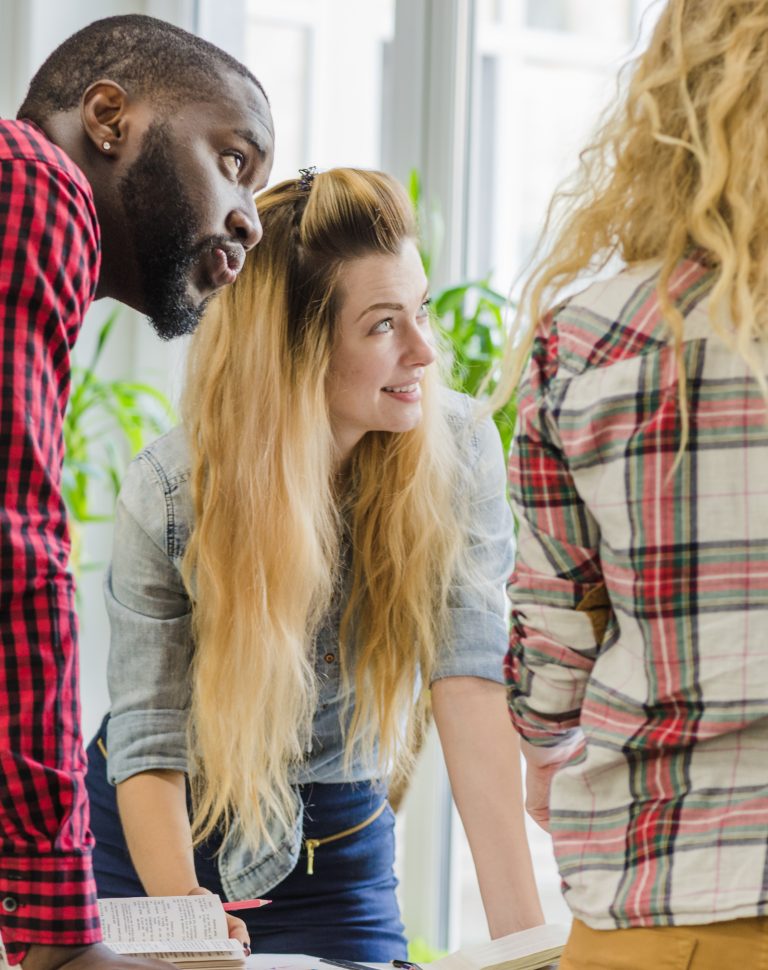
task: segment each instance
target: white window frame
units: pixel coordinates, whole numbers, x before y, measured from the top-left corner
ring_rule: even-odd
[[[432,272],[435,289],[486,272],[493,267],[476,265],[478,221],[469,218],[470,206],[482,204],[470,176],[480,151],[474,122],[479,110],[479,73],[481,66],[476,43],[477,0],[397,0],[395,32],[392,55],[393,80],[387,117],[391,128],[384,140],[383,166],[405,182],[414,167],[421,173],[427,209],[437,204],[445,225],[442,250]],[[452,801],[441,751],[433,730],[422,754],[406,801],[404,844],[402,852],[403,913],[409,937],[422,937],[435,946],[451,950],[460,945],[462,916],[459,906],[459,881],[456,877],[458,816]],[[607,52],[603,43],[523,26],[523,0],[501,0],[503,12],[521,26],[511,43],[499,33],[485,48],[507,53],[512,47],[517,61],[533,56],[545,62],[587,65],[612,76],[616,68],[615,51]],[[641,46],[655,23],[655,16],[642,17],[643,0],[633,0],[631,15],[634,34],[642,27]],[[516,69],[504,81],[521,91]],[[494,199],[494,210],[503,209],[504,200]],[[510,180],[516,177],[513,158],[510,162]],[[511,279],[499,285],[509,287]]]
[[[432,268],[432,286],[438,289],[467,275],[467,219],[470,140],[468,136],[473,90],[473,63],[475,0],[397,0],[391,59],[390,105],[386,114],[390,128],[383,140],[383,167],[406,184],[413,168],[421,175],[426,211],[438,207],[444,226],[443,242]],[[422,938],[438,948],[452,950],[459,946],[460,921],[458,883],[451,875],[455,870],[455,834],[458,821],[435,728],[431,729],[406,799],[401,869],[403,916],[409,938]]]

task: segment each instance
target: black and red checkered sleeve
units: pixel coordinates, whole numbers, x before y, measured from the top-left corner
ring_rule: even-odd
[[[5,121],[0,124],[0,366],[3,379],[0,412],[0,809],[0,930],[12,963],[21,959],[29,943],[77,944],[98,941],[100,932],[90,857],[92,846],[84,781],[85,762],[80,727],[76,621],[72,579],[68,571],[69,539],[61,490],[64,412],[69,392],[70,352],[86,310],[94,296],[99,267],[99,236],[91,191],[81,172],[33,126]]]

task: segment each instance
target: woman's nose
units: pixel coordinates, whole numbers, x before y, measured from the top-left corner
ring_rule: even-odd
[[[417,320],[412,326],[408,349],[408,362],[415,365],[427,366],[435,360],[436,354],[434,336],[430,327]]]

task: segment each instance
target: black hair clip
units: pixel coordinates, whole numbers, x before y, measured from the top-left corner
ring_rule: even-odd
[[[317,169],[316,166],[311,166],[299,169],[300,178],[298,184],[299,188],[304,191],[308,192],[311,190],[314,179],[317,173]]]

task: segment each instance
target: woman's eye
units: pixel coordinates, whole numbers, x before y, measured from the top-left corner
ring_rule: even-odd
[[[373,326],[370,332],[373,333],[383,333],[391,331],[393,328],[392,319],[385,319],[380,321]]]
[[[427,297],[422,303],[420,307],[419,316],[425,316],[429,314],[429,308],[432,302],[431,297]]]

